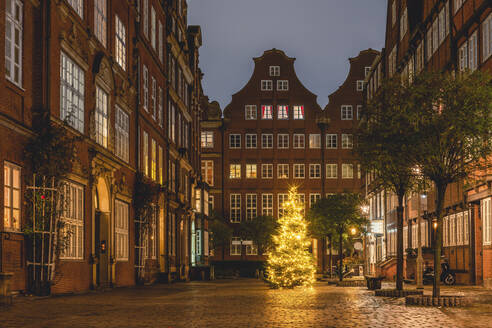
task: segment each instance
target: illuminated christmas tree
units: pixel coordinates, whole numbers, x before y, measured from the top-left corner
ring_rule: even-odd
[[[292,187],[289,191],[288,200],[283,203],[283,216],[279,218],[279,227],[277,233],[273,236],[274,246],[272,250],[268,253],[267,264],[267,279],[272,286],[276,288],[280,287],[311,286],[315,280],[315,271],[314,258],[309,251],[311,240],[308,236],[308,225],[302,214],[304,204],[300,202],[296,187]]]

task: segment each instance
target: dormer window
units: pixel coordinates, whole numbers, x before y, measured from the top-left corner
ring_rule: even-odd
[[[272,76],[280,76],[280,66],[270,66],[269,69],[269,75]]]

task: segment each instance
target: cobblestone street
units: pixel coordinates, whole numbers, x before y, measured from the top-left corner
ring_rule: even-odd
[[[96,292],[83,295],[55,297],[45,299],[35,298],[15,298],[13,307],[0,309],[0,327],[262,327],[489,327],[492,319],[492,304],[475,305],[466,309],[448,309],[412,307],[405,306],[403,299],[376,298],[373,293],[363,288],[341,288],[319,283],[312,289],[271,290],[264,284],[255,280],[228,280],[213,282],[196,282],[136,288],[122,288],[107,292]]]

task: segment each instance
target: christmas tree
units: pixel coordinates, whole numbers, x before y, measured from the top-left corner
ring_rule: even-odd
[[[314,258],[308,249],[311,243],[310,239],[307,235],[308,224],[302,214],[304,204],[300,202],[296,187],[292,187],[289,191],[288,200],[283,203],[283,216],[279,218],[279,227],[277,233],[273,236],[274,246],[272,250],[268,253],[267,264],[267,279],[274,288],[282,287],[309,286],[314,282],[316,269],[314,263]]]

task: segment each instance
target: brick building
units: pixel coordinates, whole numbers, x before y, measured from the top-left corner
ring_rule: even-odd
[[[205,207],[203,194],[209,186],[202,182],[199,164],[199,123],[202,75],[197,65],[201,36],[200,27],[186,25],[186,0],[159,1],[155,0],[129,1],[83,0],[30,1],[8,0],[1,2],[0,45],[5,51],[6,64],[0,67],[0,136],[9,142],[0,143],[4,187],[0,192],[3,203],[4,220],[0,223],[0,272],[13,272],[13,290],[28,290],[33,282],[28,273],[31,266],[26,260],[27,244],[22,231],[29,222],[24,195],[32,174],[24,161],[23,148],[27,139],[35,133],[32,128],[34,112],[48,112],[53,122],[67,121],[69,133],[81,138],[76,145],[77,158],[66,181],[70,191],[68,200],[71,210],[61,218],[70,225],[68,247],[61,252],[54,284],[50,290],[55,293],[81,291],[91,288],[134,285],[136,281],[189,279],[195,248],[189,244],[197,238],[203,241],[204,230],[192,231],[195,221],[206,227]],[[133,203],[134,187],[138,171],[142,173],[144,183],[161,186],[149,226],[142,230],[141,218],[136,218]],[[207,266],[206,257],[201,256],[199,265]]]
[[[241,90],[232,96],[232,100],[224,110],[223,117],[218,103],[209,103],[202,122],[202,173],[211,188],[210,194],[215,208],[234,229],[234,235],[223,259],[227,262],[258,261],[263,259],[257,252],[256,246],[250,241],[241,240],[238,236],[238,225],[243,220],[248,220],[260,215],[271,215],[276,217],[282,214],[282,202],[286,199],[289,186],[297,185],[306,209],[324,195],[348,190],[360,191],[360,173],[351,153],[353,142],[353,132],[363,100],[362,94],[365,75],[378,52],[373,50],[362,51],[357,57],[350,59],[350,70],[347,78],[340,88],[329,97],[330,102],[323,111],[317,103],[317,97],[303,86],[294,70],[294,59],[287,56],[283,51],[273,49],[267,51],[260,57],[254,59],[255,67],[251,78]],[[327,254],[325,241],[319,243],[315,240],[313,244],[313,252],[318,259],[319,269],[326,268],[326,258],[321,254]],[[213,259],[222,260],[222,252],[218,252]]]
[[[369,98],[376,92],[383,78],[398,73],[407,79],[425,69],[434,70],[439,69],[459,72],[463,69],[492,71],[492,4],[485,0],[422,0],[416,1],[388,0],[386,38],[385,47],[380,58],[373,63],[371,72],[367,80],[367,94]],[[446,214],[443,227],[443,254],[449,262],[452,269],[457,271],[457,282],[490,286],[492,279],[492,263],[491,234],[492,228],[490,201],[490,182],[470,187],[466,187],[463,181],[449,186],[446,196],[445,208]],[[371,219],[375,228],[372,235],[371,264],[372,270],[381,269],[391,278],[394,273],[396,250],[396,205],[395,196],[385,191],[373,190],[367,195],[371,203]],[[413,278],[415,270],[415,250],[418,245],[418,235],[420,230],[425,260],[431,263],[433,232],[429,219],[433,214],[435,199],[433,191],[426,195],[412,194],[405,200],[404,249],[410,249],[405,256],[407,278]],[[371,175],[366,177],[366,184],[370,187]],[[420,228],[418,224],[418,216],[423,219]]]

